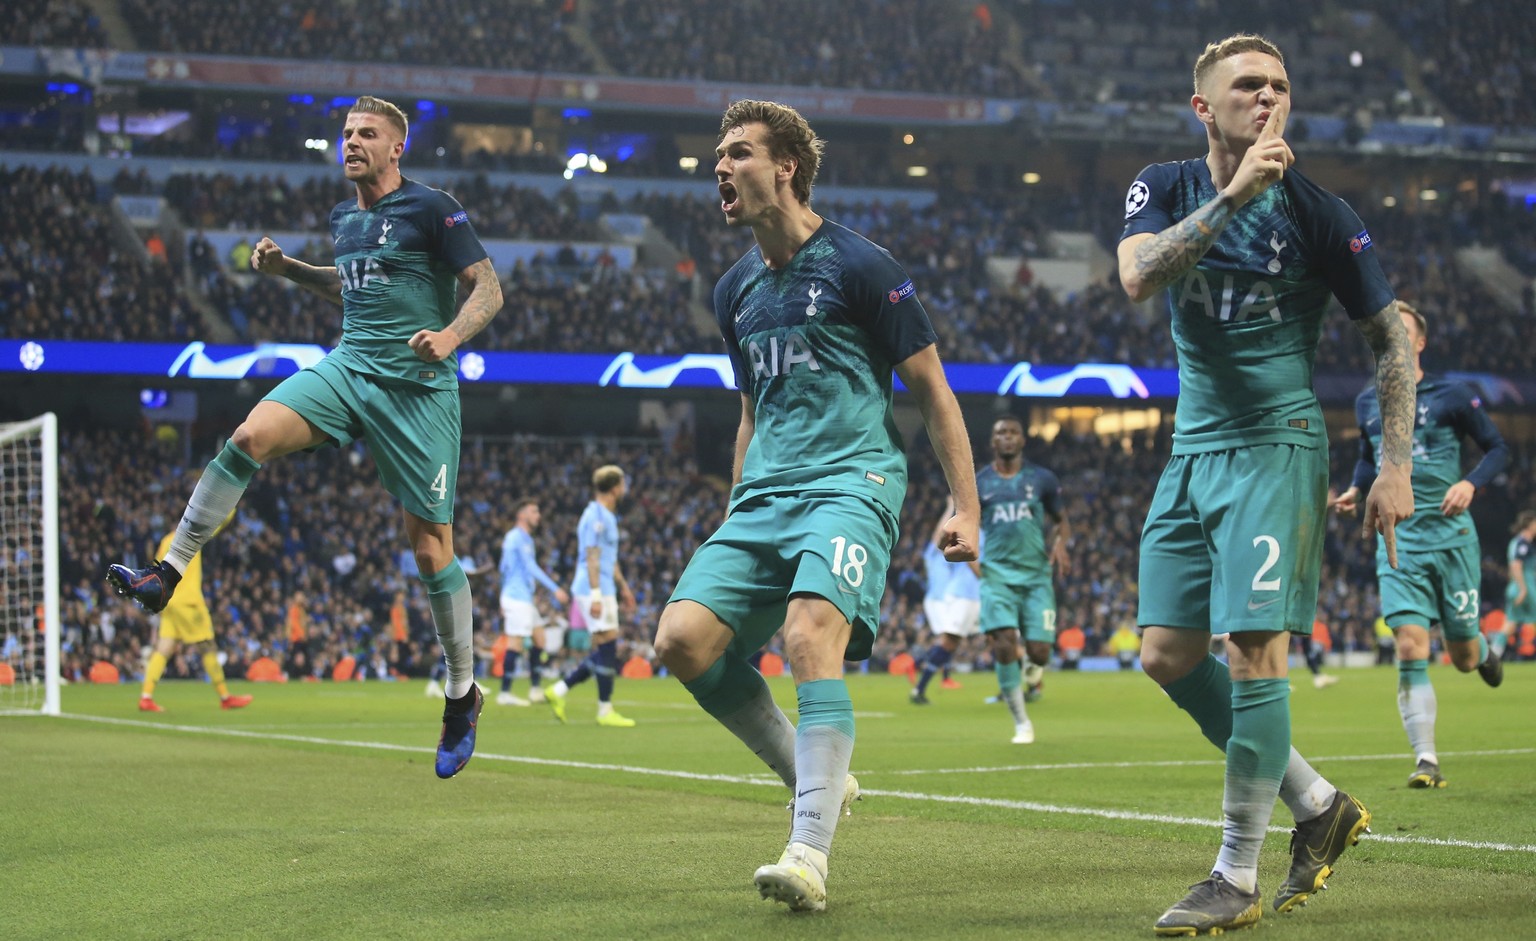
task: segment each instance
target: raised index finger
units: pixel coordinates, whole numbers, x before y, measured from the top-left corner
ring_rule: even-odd
[[[1259,136],[1259,140],[1270,140],[1282,138],[1289,112],[1289,100],[1281,99],[1272,110]]]

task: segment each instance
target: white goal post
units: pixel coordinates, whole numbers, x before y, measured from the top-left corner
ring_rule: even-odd
[[[49,413],[27,421],[0,425],[0,714],[60,714],[61,638],[59,570],[58,455],[57,418]]]

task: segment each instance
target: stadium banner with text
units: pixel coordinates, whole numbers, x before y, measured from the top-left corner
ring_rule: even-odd
[[[329,350],[314,344],[213,345],[198,340],[185,344],[125,343],[0,339],[0,373],[29,373],[37,375],[108,375],[205,380],[280,379],[318,362]],[[728,356],[716,353],[688,353],[673,355],[606,353],[483,352],[468,350],[459,353],[459,378],[467,384],[510,384],[592,386],[637,389],[705,388],[735,389],[734,376]],[[949,363],[945,370],[956,393],[1048,398],[1173,399],[1178,393],[1176,370],[1135,368],[1121,364],[1086,363],[1073,365]]]

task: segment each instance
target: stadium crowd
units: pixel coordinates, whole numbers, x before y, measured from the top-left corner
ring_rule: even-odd
[[[88,174],[75,175],[55,168],[41,172],[24,167],[13,170],[0,166],[0,188],[7,209],[0,216],[0,333],[10,337],[46,337],[101,341],[146,341],[196,338],[198,318],[179,283],[165,244],[160,243],[161,255],[146,252],[143,258],[113,248],[113,224],[106,207],[96,199],[96,185]]]
[[[200,0],[119,0],[118,7],[142,48],[157,51],[345,62],[380,62],[536,72],[554,71],[583,74],[594,72],[593,60],[569,32],[574,3],[521,2],[494,4],[464,0],[357,0],[344,4],[223,4]]]
[[[1431,90],[1444,102],[1451,114],[1462,121],[1491,124],[1502,129],[1528,129],[1536,124],[1536,106],[1530,94],[1536,89],[1536,67],[1527,51],[1536,46],[1536,25],[1522,0],[1481,0],[1475,4],[1445,0],[1407,4],[1384,0],[1367,0],[1359,6],[1371,10],[1405,39],[1414,52],[1422,75]]]
[[[1008,53],[1006,32],[995,25],[987,4],[935,3],[918,0],[861,0],[832,4],[810,0],[791,0],[770,4],[713,4],[692,0],[620,0],[590,19],[587,29],[615,72],[654,78],[891,91],[960,94],[1018,99],[1038,90],[1020,60]]]
[[[119,0],[117,7],[140,50],[317,61],[366,61],[567,74],[609,74],[668,79],[1086,102],[1174,100],[1187,92],[1188,52],[1213,35],[1244,29],[1266,34],[1290,53],[1292,77],[1307,90],[1307,108],[1367,123],[1376,118],[1431,115],[1511,129],[1536,126],[1530,91],[1536,79],[1528,54],[1536,32],[1520,1],[1401,3],[1367,0],[1342,10],[1330,3],[1261,0],[1228,8],[1197,0],[1093,0],[994,0],[990,3],[868,0],[832,5],[812,0],[786,0],[770,5],[722,5],[701,0],[626,0],[604,5],[520,0],[511,13],[467,0],[429,6],[420,0],[359,0],[339,7]],[[0,24],[0,43],[100,48],[110,45],[97,12],[87,3],[24,0],[8,5]]]
[[[109,45],[99,16],[88,2],[81,0],[13,0],[0,9],[0,44],[10,45],[102,48]]]
[[[327,678],[349,656],[366,677],[425,676],[438,654],[424,594],[403,538],[400,512],[380,484],[365,448],[354,446],[286,457],[261,469],[240,508],[235,524],[205,549],[205,586],[228,675],[239,678],[257,657],[272,658],[290,679]],[[627,469],[631,494],[621,507],[621,563],[637,596],[638,612],[624,620],[624,654],[655,662],[651,642],[659,614],[694,547],[719,525],[726,498],[725,481],[698,471],[691,434],[628,439],[466,438],[456,518],[456,549],[473,575],[478,646],[485,660],[499,630],[498,553],[514,501],[526,495],[540,499],[545,515],[537,540],[541,562],[557,581],[567,585],[576,565],[575,523],[589,499],[590,470],[612,460]],[[153,624],[139,608],[107,592],[100,573],[115,559],[141,564],[171,527],[193,481],[179,440],[165,430],[71,430],[61,445],[61,475],[74,483],[64,493],[61,558],[67,677],[83,677],[94,661],[109,660],[125,678],[140,675]],[[1135,621],[1139,530],[1170,443],[1165,432],[1116,439],[1060,434],[1049,442],[1031,439],[1025,457],[1057,472],[1074,532],[1071,574],[1057,580],[1058,625],[1082,629],[1087,656],[1103,653],[1112,632]],[[888,573],[880,636],[871,668],[882,669],[901,652],[921,654],[931,639],[921,606],[925,585],[921,551],[947,496],[941,473],[925,442],[915,442],[900,541]],[[1330,626],[1335,650],[1375,650],[1377,607],[1373,549],[1358,536],[1358,519],[1334,517],[1328,529],[1318,617]],[[1528,455],[1517,454],[1513,468],[1482,493],[1472,507],[1485,545],[1484,606],[1496,607],[1503,596],[1503,549],[1514,512],[1535,500]],[[1345,440],[1334,447],[1333,480],[1346,481],[1354,463],[1354,444]],[[169,676],[197,676],[199,663],[185,656],[170,665]],[[986,652],[977,644],[966,653],[975,666],[986,666]],[[565,623],[566,612],[547,611],[556,624]],[[973,439],[986,433],[973,421]]]

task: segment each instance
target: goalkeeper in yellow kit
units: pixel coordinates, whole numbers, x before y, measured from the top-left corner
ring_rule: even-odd
[[[209,680],[214,686],[223,709],[239,709],[253,701],[250,695],[231,695],[216,651],[210,611],[202,590],[202,559],[199,551],[191,560],[181,579],[182,590],[173,595],[161,612],[154,647],[147,666],[138,709],[144,712],[163,712],[164,708],[154,701],[153,693],[166,668],[169,659],[182,644],[199,653]],[[174,534],[168,534],[161,540],[155,558],[164,558]],[[232,511],[214,534],[227,527],[234,516]]]

